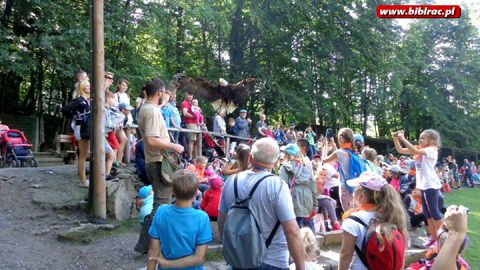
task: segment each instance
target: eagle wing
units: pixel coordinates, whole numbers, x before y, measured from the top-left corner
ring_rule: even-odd
[[[213,102],[222,99],[223,101],[221,94],[219,90],[220,86],[218,83],[213,83],[205,79],[197,77],[184,77],[179,80],[180,84],[179,88],[184,92],[191,94],[196,98],[204,100],[208,102]]]
[[[254,90],[255,83],[255,79],[253,78],[247,78],[236,84],[232,85],[228,85],[230,94],[230,99],[234,104],[238,104],[246,102],[248,100],[249,96]]]

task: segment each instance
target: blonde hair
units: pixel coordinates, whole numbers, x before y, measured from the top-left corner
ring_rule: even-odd
[[[363,192],[368,199],[368,204],[375,204],[375,218],[371,220],[370,226],[377,226],[376,231],[381,247],[382,251],[385,245],[383,241],[382,233],[386,237],[388,244],[392,244],[393,240],[393,237],[390,231],[391,225],[395,225],[398,230],[404,237],[406,242],[408,242],[407,219],[407,214],[399,195],[391,185],[387,184],[382,187],[381,192],[374,191],[362,186],[357,187],[354,192],[354,198],[358,198]]]
[[[208,162],[208,158],[207,158],[203,156],[198,156],[196,159],[197,164],[200,163],[206,163]]]
[[[105,98],[114,98],[114,93],[110,92],[112,91],[106,90],[105,93]]]
[[[304,247],[305,257],[307,258],[311,252],[316,250],[316,240],[315,236],[310,228],[306,227],[304,227],[300,229],[300,232],[302,239]]]
[[[75,90],[73,94],[73,99],[75,99],[81,96],[86,99],[88,99],[90,98],[90,94],[83,91],[83,89],[87,87],[87,83],[89,85],[91,84],[87,81],[85,80],[83,81],[79,81],[76,86]]]
[[[348,128],[343,128],[339,130],[338,135],[338,136],[343,138],[345,141],[345,143],[352,143],[352,146],[354,146],[354,133],[352,129]]]
[[[106,76],[110,76],[114,77],[114,73],[110,72],[105,72],[104,74],[105,78]]]
[[[438,148],[440,148],[442,143],[441,142],[441,137],[439,132],[435,130],[431,129],[427,129],[422,132],[432,143],[432,144]]]

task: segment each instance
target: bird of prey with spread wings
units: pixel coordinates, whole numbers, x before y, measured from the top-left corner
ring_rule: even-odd
[[[250,93],[252,93],[254,89],[254,78],[247,78],[236,84],[230,84],[222,78],[219,81],[219,83],[214,83],[202,78],[194,77],[179,76],[177,80],[179,85],[177,88],[186,93],[192,94],[196,98],[211,102],[214,109],[218,111],[222,110],[227,113],[231,113],[236,109],[236,105],[247,101],[249,97]]]

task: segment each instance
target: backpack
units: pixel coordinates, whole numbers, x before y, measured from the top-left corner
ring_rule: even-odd
[[[344,174],[339,165],[339,167],[338,167],[345,181],[345,185],[352,194],[354,190],[354,188],[347,185],[346,182],[348,180],[358,178],[361,174],[367,170],[364,164],[366,162],[364,158],[360,156],[362,160],[355,154],[350,150],[345,148],[340,149],[346,152],[346,153],[350,155],[350,178],[346,179]],[[363,164],[362,162],[363,159]]]
[[[235,269],[247,269],[260,267],[265,260],[267,255],[267,250],[280,224],[278,220],[265,242],[258,222],[259,218],[256,206],[252,203],[251,199],[258,186],[264,179],[273,175],[269,174],[257,181],[246,198],[242,199],[238,198],[238,192],[237,183],[238,173],[234,179],[234,187],[235,199],[230,208],[227,215],[224,227],[223,254],[226,262]]]
[[[409,182],[402,184],[400,187],[399,193],[400,193],[402,200],[407,196],[407,195],[412,193],[412,191],[410,187],[411,182]]]
[[[378,240],[378,236],[376,232],[376,226],[370,226],[366,224],[358,217],[351,215],[347,219],[351,219],[367,228],[367,232],[362,243],[362,250],[356,244],[355,249],[357,254],[367,269],[372,270],[380,269],[384,270],[398,270],[403,268],[404,264],[404,256],[406,243],[404,237],[393,224],[390,229],[393,237],[393,243],[389,245],[386,238],[383,234],[382,236],[384,244],[384,249],[382,250]]]

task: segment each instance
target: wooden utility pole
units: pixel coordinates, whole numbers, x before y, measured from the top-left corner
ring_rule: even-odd
[[[104,133],[105,119],[105,104],[104,73],[105,69],[104,50],[104,0],[91,0],[93,5],[92,13],[93,31],[92,37],[93,47],[93,93],[93,105],[91,110],[93,123],[92,124],[93,134],[91,143],[93,144],[93,160],[89,160],[93,163],[93,173],[91,173],[90,185],[93,185],[93,198],[89,198],[89,202],[93,202],[93,207],[89,208],[93,210],[93,218],[106,220],[106,202],[105,173],[105,137]]]

